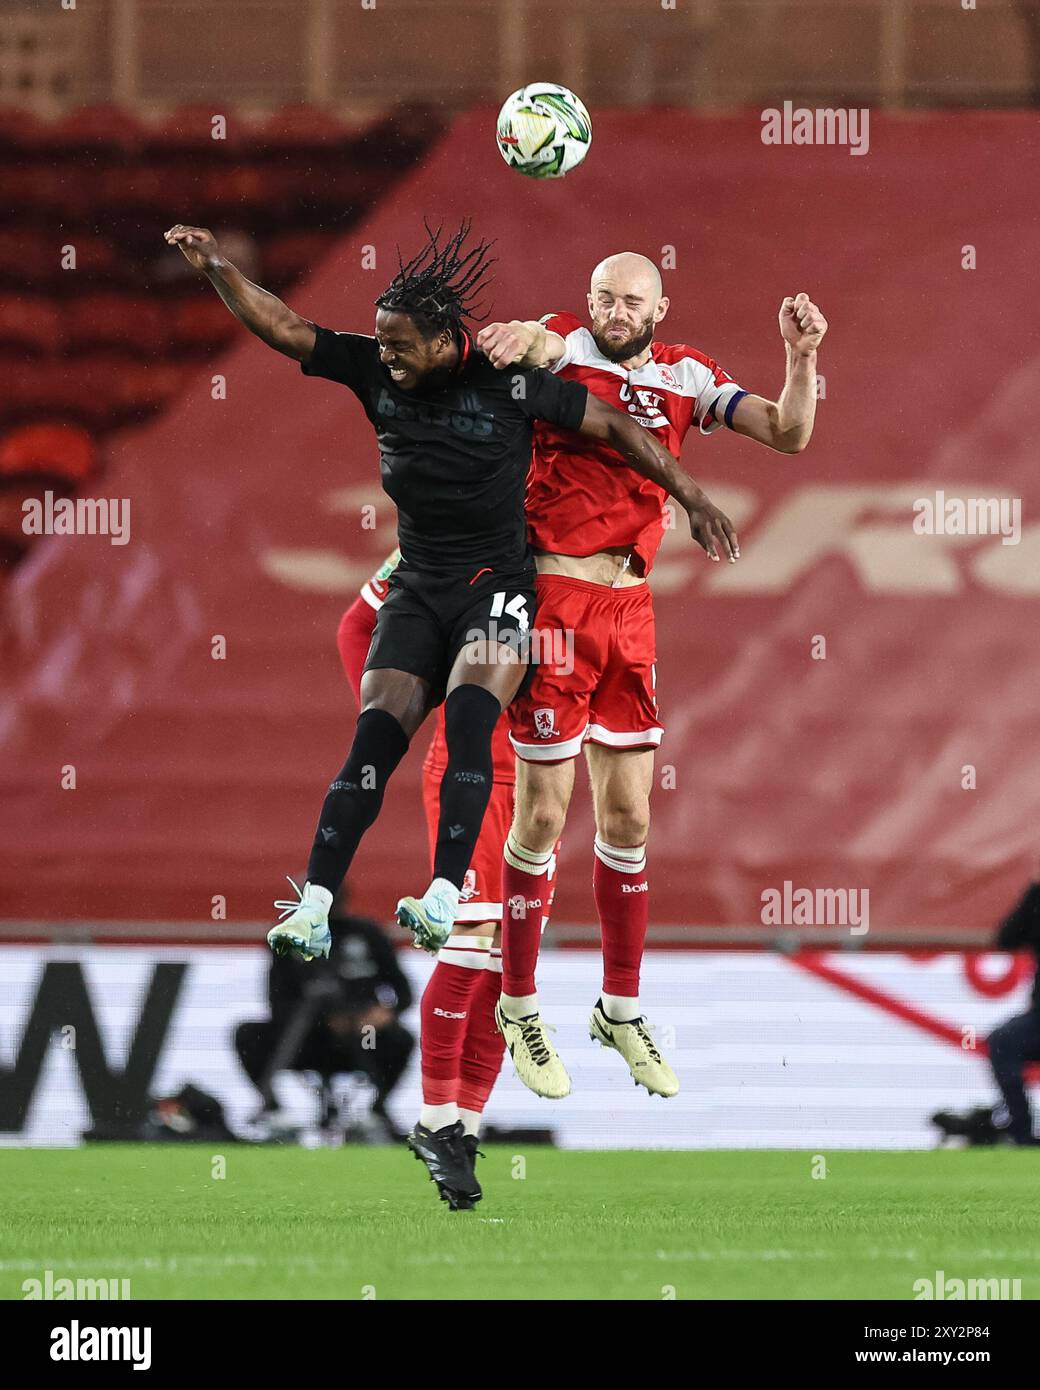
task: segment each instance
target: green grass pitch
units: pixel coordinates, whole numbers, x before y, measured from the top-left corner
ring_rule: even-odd
[[[1024,1300],[1040,1293],[1040,1226],[1036,1151],[1009,1149],[919,1152],[822,1152],[827,1176],[812,1152],[586,1152],[490,1147],[478,1168],[486,1197],[474,1213],[449,1213],[411,1153],[393,1148],[301,1149],[187,1146],[93,1146],[77,1150],[7,1150],[0,1159],[0,1298],[21,1299],[26,1278],[129,1278],[131,1298],[469,1299],[911,1299],[916,1278],[1020,1278]]]

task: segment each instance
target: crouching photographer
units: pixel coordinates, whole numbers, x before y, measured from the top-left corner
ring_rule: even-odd
[[[932,1122],[939,1128],[942,1143],[954,1139],[963,1140],[970,1146],[1010,1143],[1032,1146],[1040,1143],[1034,1136],[1033,1118],[1025,1087],[1025,1072],[1029,1063],[1040,1061],[1040,974],[1039,970],[1034,979],[1030,1007],[1023,1013],[1013,1016],[997,1027],[987,1039],[990,1067],[1003,1099],[1003,1106],[979,1106],[964,1114],[941,1110],[932,1116]],[[994,946],[998,950],[1012,952],[1030,950],[1040,961],[1040,882],[1034,882],[999,926]]]
[[[1030,1008],[997,1027],[988,1038],[990,1064],[1007,1111],[1007,1137],[1015,1144],[1032,1145],[1038,1142],[1034,1136],[1032,1115],[1024,1084],[1026,1063],[1040,1061],[1040,970],[1034,978]],[[1034,883],[1000,926],[996,943],[997,949],[1005,951],[1031,950],[1040,960],[1040,883]]]
[[[271,1082],[281,1070],[317,1072],[325,1081],[338,1074],[365,1074],[377,1089],[371,1112],[390,1139],[398,1136],[386,1111],[386,1101],[401,1078],[416,1043],[413,1035],[400,1023],[400,1016],[412,1003],[412,991],[388,936],[376,922],[345,912],[345,889],[329,917],[332,940],[329,958],[306,963],[294,955],[272,958],[268,976],[269,1020],[242,1022],[234,1031],[234,1045],[245,1072],[261,1094],[263,1115],[270,1117],[278,1111]]]

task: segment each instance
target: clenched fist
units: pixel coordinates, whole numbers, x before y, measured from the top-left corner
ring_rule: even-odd
[[[178,246],[191,265],[196,269],[204,272],[220,264],[221,257],[218,245],[211,232],[207,229],[177,224],[165,233],[165,239],[169,245]]]
[[[787,297],[783,300],[779,315],[780,330],[784,339],[796,353],[805,355],[817,349],[828,328],[828,324],[822,313],[805,292],[801,292],[794,297]]]
[[[524,358],[533,346],[534,334],[523,322],[513,321],[508,323],[497,322],[486,325],[476,336],[477,347],[488,357],[494,367],[501,369],[519,362]]]

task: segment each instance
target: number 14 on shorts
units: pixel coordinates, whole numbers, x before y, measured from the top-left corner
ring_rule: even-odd
[[[527,610],[527,596],[523,594],[517,594],[507,602],[507,591],[497,591],[492,598],[492,603],[489,616],[495,619],[507,614],[516,620],[519,631],[522,636],[529,630],[530,622]]]

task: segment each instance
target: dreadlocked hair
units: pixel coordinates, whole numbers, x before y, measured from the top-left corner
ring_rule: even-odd
[[[425,337],[429,338],[445,330],[457,333],[465,319],[483,320],[488,315],[481,312],[480,297],[490,283],[489,269],[496,261],[488,257],[493,243],[480,242],[468,249],[463,248],[473,225],[468,219],[442,244],[442,226],[435,231],[424,221],[428,244],[406,264],[398,247],[399,269],[391,283],[375,302],[378,307],[408,314]]]

